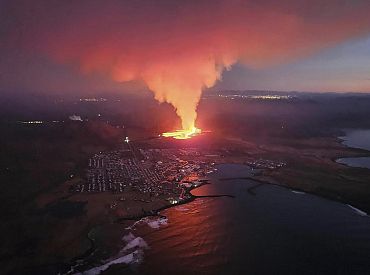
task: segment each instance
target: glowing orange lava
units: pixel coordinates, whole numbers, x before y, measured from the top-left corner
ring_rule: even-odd
[[[192,128],[188,130],[185,129],[173,131],[174,132],[166,132],[161,135],[164,137],[171,137],[177,139],[189,139],[195,136],[200,134],[202,131],[202,130],[195,127]]]

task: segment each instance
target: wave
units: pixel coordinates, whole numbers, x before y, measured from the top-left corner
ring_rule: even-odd
[[[347,206],[353,210],[354,210],[354,212],[361,216],[367,216],[369,215],[365,212],[359,209],[354,207],[351,205],[347,204]]]
[[[127,265],[138,264],[142,262],[144,257],[144,250],[149,249],[148,244],[144,240],[144,239],[140,237],[135,237],[131,232],[121,238],[127,244],[119,252],[116,256],[107,260],[105,264],[95,267],[83,272],[74,274],[89,275],[96,275],[108,269],[110,266],[118,264],[125,264]]]
[[[138,225],[142,224],[146,224],[150,227],[154,229],[156,229],[160,228],[160,227],[168,224],[168,219],[164,217],[159,217],[156,219],[145,217],[134,223],[132,225],[125,228],[127,230],[135,230],[135,227]]]
[[[128,243],[134,239],[135,239],[135,237],[130,231],[128,234],[123,236],[122,239],[122,241],[126,241],[124,242]]]
[[[302,195],[307,193],[304,192],[295,190],[291,190],[292,193],[298,194],[302,194]]]
[[[121,249],[117,255],[107,260],[104,264],[90,269],[81,273],[76,273],[74,274],[90,275],[94,275],[99,274],[104,271],[108,269],[111,265],[122,264],[132,265],[133,264],[138,264],[142,262],[144,257],[144,250],[149,249],[148,245],[142,237],[136,237],[131,231],[129,233],[123,236],[122,240],[126,245]],[[154,229],[157,229],[168,224],[168,219],[163,216],[155,219],[148,217],[143,218],[137,221],[130,226],[124,229],[129,230],[135,230],[136,225],[145,224]]]
[[[163,225],[167,225],[168,223],[168,219],[163,217],[158,218],[160,219],[149,221],[147,222],[148,226],[149,226],[154,229],[158,229],[159,228]]]
[[[136,225],[140,224],[141,223],[147,219],[148,218],[143,218],[139,220],[132,224],[132,225],[125,228],[127,230],[131,230],[135,229]]]
[[[126,244],[126,246],[120,251],[122,252],[135,248],[143,249],[147,249],[149,248],[147,244],[144,240],[144,239],[140,237],[137,237],[135,238]]]
[[[108,269],[111,265],[122,264],[126,264],[139,263],[142,261],[143,257],[143,251],[138,249],[131,253],[115,259],[105,264],[88,270],[81,273],[77,273],[77,274],[86,275],[96,275]]]

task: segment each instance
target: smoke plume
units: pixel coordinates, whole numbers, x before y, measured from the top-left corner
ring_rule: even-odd
[[[311,0],[254,1],[224,0],[190,0],[126,1],[122,0],[98,1],[58,1],[54,0],[24,1],[3,1],[4,8],[3,15],[8,18],[6,26],[3,31],[11,45],[17,45],[24,49],[44,53],[58,62],[76,64],[84,73],[99,72],[108,75],[118,81],[143,80],[158,101],[172,104],[182,121],[182,129],[193,129],[196,118],[196,109],[203,89],[214,85],[221,77],[223,71],[238,62],[253,68],[267,66],[306,56],[324,48],[329,47],[346,40],[362,36],[370,31],[369,1],[329,0],[325,1]]]

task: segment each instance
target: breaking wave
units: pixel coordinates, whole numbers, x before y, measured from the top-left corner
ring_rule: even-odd
[[[148,217],[143,218],[138,221],[137,221],[130,226],[125,228],[127,230],[135,230],[135,228],[137,225],[146,224],[150,227],[154,229],[157,229],[168,224],[168,220],[166,217],[162,216],[155,219]]]
[[[359,209],[354,207],[351,205],[347,204],[347,206],[353,210],[354,210],[354,212],[361,216],[367,216],[369,215],[365,212]]]
[[[291,192],[297,194],[301,194],[302,195],[307,193],[304,192],[295,190],[291,190]]]
[[[121,238],[127,244],[119,252],[116,256],[112,258],[107,260],[106,263],[100,266],[94,267],[86,271],[79,273],[75,274],[88,275],[96,275],[108,269],[110,266],[118,264],[127,264],[125,265],[139,264],[143,261],[144,257],[144,250],[149,249],[148,244],[144,240],[144,239],[140,237],[135,237],[131,232]]]
[[[167,225],[168,223],[168,219],[164,217],[160,217],[159,219],[155,220],[148,221],[147,224],[148,226],[154,229],[157,229],[164,225]]]

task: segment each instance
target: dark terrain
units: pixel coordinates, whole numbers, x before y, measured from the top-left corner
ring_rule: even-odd
[[[0,148],[0,176],[1,190],[0,194],[2,246],[0,252],[0,260],[4,274],[32,273],[36,274],[53,273],[55,265],[60,265],[84,253],[90,246],[86,237],[91,225],[86,215],[85,202],[74,204],[51,200],[62,184],[71,180],[83,180],[88,158],[96,152],[115,149],[125,136],[144,146],[151,146],[150,139],[163,131],[175,129],[179,123],[170,107],[166,105],[159,105],[150,97],[137,98],[133,96],[112,95],[102,102],[85,102],[75,98],[64,99],[35,96],[27,100],[11,100],[5,96],[2,100]],[[332,199],[350,203],[370,213],[370,173],[368,169],[352,168],[335,163],[334,159],[345,156],[370,156],[370,151],[345,148],[336,137],[343,135],[343,129],[370,129],[370,95],[324,94],[311,94],[289,93],[292,98],[277,100],[219,98],[215,93],[208,92],[201,102],[197,124],[203,130],[210,130],[213,140],[205,142],[169,143],[160,146],[201,146],[225,152],[223,161],[232,161],[241,163],[250,158],[264,158],[284,161],[288,164],[281,169],[263,172],[259,177],[261,181],[274,183],[324,196]],[[81,116],[84,121],[71,121],[68,117],[74,114]],[[43,124],[25,124],[20,121],[43,120]],[[264,94],[260,92],[237,93],[240,94]],[[232,95],[236,92],[225,92],[224,95]],[[59,236],[62,228],[63,236]]]

